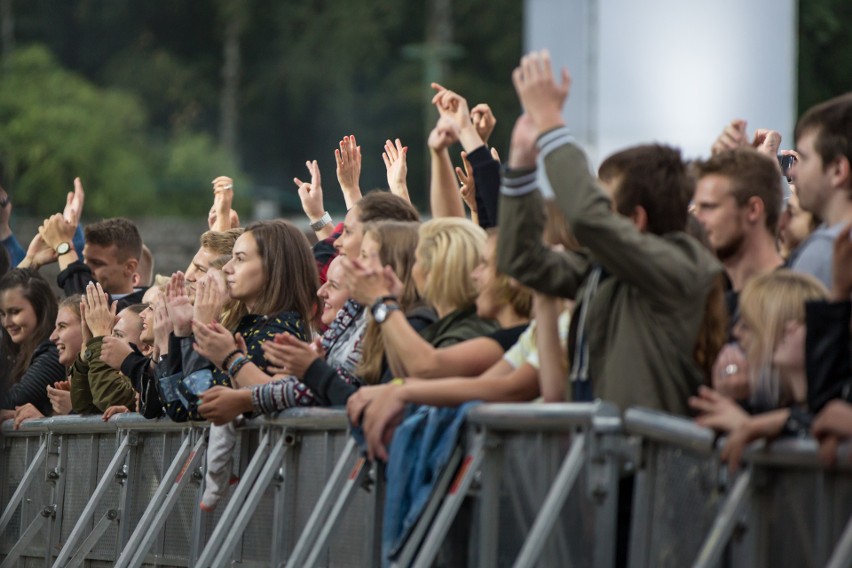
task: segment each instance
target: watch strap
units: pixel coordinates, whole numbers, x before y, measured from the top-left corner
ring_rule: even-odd
[[[311,223],[310,226],[313,231],[318,231],[332,223],[332,219],[328,211],[325,211],[323,215],[320,219],[316,221]]]
[[[375,316],[375,312],[377,308],[381,305],[386,303],[391,302],[398,304],[398,300],[396,296],[392,295],[388,295],[377,298],[371,305],[370,310],[371,314]]]

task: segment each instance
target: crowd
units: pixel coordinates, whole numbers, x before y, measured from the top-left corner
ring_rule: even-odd
[[[507,153],[487,146],[497,120],[486,103],[471,107],[461,94],[433,84],[437,123],[427,139],[431,162],[428,221],[411,205],[406,180],[407,147],[390,139],[382,150],[390,191],[360,192],[361,149],[354,136],[344,136],[335,152],[337,178],[349,212],[338,225],[324,208],[319,162],[307,161],[310,181],[294,180],[316,243],[288,220],[261,221],[242,226],[232,206],[233,180],[216,177],[207,230],[186,271],[154,277],[154,256],[130,219],[112,218],[81,227],[85,193],[78,178],[63,211],[45,219],[25,251],[10,230],[11,199],[0,189],[0,321],[2,325],[0,418],[15,421],[62,414],[113,416],[124,412],[212,422],[203,509],[213,509],[231,479],[235,424],[245,417],[300,406],[346,406],[352,425],[362,431],[370,458],[393,460],[395,430],[421,406],[455,407],[471,401],[611,401],[623,409],[638,405],[686,416],[728,435],[722,456],[735,469],[747,443],[784,435],[815,436],[828,464],[852,429],[852,93],[813,106],[797,122],[794,150],[782,150],[778,132],[759,128],[749,137],[745,120],[733,120],[714,141],[708,158],[687,163],[676,148],[654,143],[632,147],[605,158],[596,177],[562,117],[571,77],[554,75],[547,52],[526,55],[511,77],[524,111],[515,123]],[[59,301],[38,268],[58,262]],[[456,143],[463,147],[458,168],[452,164]]]

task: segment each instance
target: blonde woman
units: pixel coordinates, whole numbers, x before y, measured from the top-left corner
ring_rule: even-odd
[[[494,323],[477,316],[476,300],[478,292],[473,273],[483,262],[487,237],[485,231],[467,219],[459,218],[438,218],[422,224],[419,231],[419,240],[411,273],[416,288],[423,300],[435,310],[439,319],[419,332],[410,325],[402,309],[399,298],[403,290],[402,284],[390,270],[349,261],[348,282],[351,294],[360,302],[369,306],[373,319],[382,329],[382,342],[391,370],[395,376],[406,376],[409,359],[423,346],[444,347],[493,332],[497,327]]]
[[[807,427],[810,419],[807,415],[807,382],[805,362],[805,302],[827,299],[828,292],[821,282],[812,276],[787,270],[780,270],[754,278],[747,283],[740,296],[740,319],[734,329],[735,334],[745,350],[750,368],[751,403],[753,407],[768,410],[751,416],[733,400],[703,386],[698,396],[690,398],[690,406],[702,414],[697,419],[698,424],[730,433],[722,455],[732,468],[737,467],[744,448],[748,443],[760,438],[772,438],[787,431],[798,432],[793,426]]]

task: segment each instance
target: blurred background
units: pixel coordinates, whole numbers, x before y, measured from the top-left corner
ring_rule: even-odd
[[[355,133],[363,153],[362,190],[387,186],[381,154],[384,139],[399,137],[409,148],[409,184],[415,204],[426,210],[427,158],[425,139],[435,120],[428,83],[436,80],[464,94],[472,104],[488,101],[499,121],[491,143],[505,154],[518,106],[509,76],[525,47],[531,46],[530,3],[517,0],[205,0],[170,1],[96,0],[0,0],[0,182],[14,198],[13,230],[21,219],[42,217],[60,210],[74,177],[80,175],[88,192],[84,220],[120,215],[134,217],[190,217],[202,229],[211,202],[210,181],[219,174],[236,178],[237,207],[245,221],[258,214],[299,215],[301,210],[292,177],[307,179],[306,160],[317,159],[322,170],[327,209],[339,213],[344,209],[334,172],[334,150],[342,136]],[[792,47],[795,115],[818,101],[852,89],[847,63],[852,60],[852,4],[846,0],[810,0],[791,4],[793,38],[783,38]],[[745,45],[771,45],[783,31],[766,26],[746,30]],[[704,135],[709,145],[724,123]],[[562,21],[554,16],[549,23],[558,35]],[[646,13],[645,17],[665,22],[665,14]],[[715,34],[721,44],[728,41],[724,28]],[[537,18],[549,19],[539,4]],[[18,235],[25,247],[31,235]],[[735,7],[727,18],[738,18]]]

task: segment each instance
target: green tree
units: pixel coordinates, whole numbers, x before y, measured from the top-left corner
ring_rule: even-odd
[[[132,95],[96,87],[76,74],[63,70],[44,47],[20,47],[4,61],[0,76],[0,123],[3,135],[0,139],[0,160],[6,181],[18,207],[41,215],[55,212],[62,207],[73,177],[81,176],[90,192],[86,210],[93,215],[127,214],[136,211],[152,197],[155,186],[145,155],[144,137],[146,122],[144,110]]]

